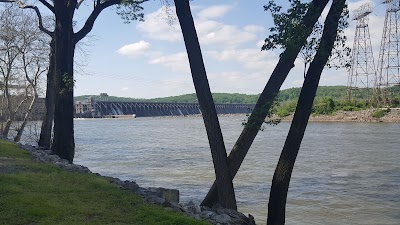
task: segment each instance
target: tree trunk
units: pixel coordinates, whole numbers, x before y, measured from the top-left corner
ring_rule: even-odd
[[[73,120],[73,90],[74,86],[73,69],[73,63],[75,44],[73,37],[73,22],[74,6],[76,5],[67,0],[54,1],[54,6],[56,18],[56,24],[54,32],[55,56],[55,75],[56,89],[54,119],[54,136],[52,149],[54,153],[72,163],[73,161],[75,150]]]
[[[2,132],[2,136],[6,138],[8,137],[9,131],[11,127],[11,125],[13,121],[13,120],[10,119],[12,118],[9,118],[7,119]]]
[[[240,136],[236,142],[228,158],[228,163],[232,177],[235,176],[249,149],[256,136],[268,113],[279,90],[291,69],[294,65],[294,62],[301,48],[306,41],[307,37],[311,34],[313,26],[317,21],[323,10],[328,2],[328,0],[315,0],[310,3],[309,9],[302,22],[298,27],[298,36],[295,40],[283,53],[269,80],[261,94],[252,113],[249,118],[247,123]],[[218,194],[216,190],[216,183],[215,181],[201,205],[206,206],[213,206],[218,200]]]
[[[9,83],[8,78],[11,76],[9,75],[7,75],[7,81],[5,78],[4,85],[5,83],[4,91],[4,95],[6,100],[8,115],[5,125],[2,131],[2,135],[7,138],[9,133],[10,128],[13,121],[13,116],[14,116],[12,108],[12,102],[11,97],[12,97],[9,92]],[[10,69],[8,69],[7,72],[8,74],[10,73]]]
[[[20,108],[24,103],[27,99],[28,97],[26,96],[17,106],[14,110],[12,110],[11,105],[11,95],[9,95],[6,97],[10,99],[8,99],[9,104],[8,106],[9,116],[4,127],[4,129],[2,133],[3,136],[7,138],[12,124],[14,122],[16,115],[18,112]]]
[[[190,9],[189,0],[175,0],[176,11],[182,31],[191,69],[192,76],[195,88],[207,133],[212,155],[216,177],[217,187],[219,198],[218,202],[222,207],[237,210],[235,195],[232,180],[233,180],[228,167],[227,156],[222,134],[213,99],[211,93],[206,73],[199,43]]]
[[[31,102],[22,122],[22,123],[18,129],[17,132],[16,136],[14,137],[14,141],[17,142],[19,142],[21,138],[26,125],[29,117],[32,111],[34,104],[35,103],[37,98],[37,94],[36,87],[32,87],[36,90],[34,90],[34,94]]]
[[[1,134],[0,134],[1,136],[4,129],[5,124],[3,123],[5,122],[4,117],[5,100],[5,90],[3,90],[1,101],[0,110],[0,130]]]
[[[268,207],[268,216],[267,225],[283,225],[285,222],[285,209],[289,185],[292,172],[295,162],[308,122],[308,120],[312,110],[312,106],[316,93],[322,71],[328,60],[337,35],[338,22],[345,5],[345,0],[334,0],[325,22],[325,26],[319,47],[314,59],[311,63],[309,68],[300,94],[299,99],[291,126],[286,140],[278,163],[273,178]]]
[[[55,72],[54,43],[54,39],[52,39],[50,43],[49,65],[49,69],[47,75],[47,84],[46,91],[45,106],[46,110],[41,127],[40,140],[39,138],[38,146],[48,149],[50,149],[51,145],[51,135],[53,124],[54,115],[55,101]]]

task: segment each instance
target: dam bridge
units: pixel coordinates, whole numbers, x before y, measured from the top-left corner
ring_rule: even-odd
[[[97,101],[89,99],[85,101],[79,101],[75,102],[75,117],[82,118],[118,117],[125,115],[133,115],[137,117],[147,117],[170,116],[184,116],[201,114],[199,103],[178,103],[156,102],[126,102],[104,101]],[[253,104],[215,104],[217,114],[246,114],[251,112],[255,105]]]

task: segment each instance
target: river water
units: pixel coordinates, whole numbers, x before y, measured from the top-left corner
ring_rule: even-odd
[[[286,224],[301,225],[322,224],[327,225],[336,224],[371,225],[400,225],[400,123],[365,123],[311,122],[308,127],[294,169],[288,195]],[[76,154],[75,163],[84,165],[101,174],[135,181],[142,187],[161,187],[179,189],[182,202],[192,201],[200,202],[207,192],[214,179],[214,175],[211,156],[203,123],[201,117],[166,117],[160,118],[106,119],[75,120]],[[264,224],[267,216],[267,206],[272,176],[287,134],[290,124],[285,121],[277,126],[267,126],[259,133],[234,181],[239,211],[252,214],[259,224]],[[227,116],[220,119],[227,150],[230,150],[243,128],[241,124],[244,116]]]

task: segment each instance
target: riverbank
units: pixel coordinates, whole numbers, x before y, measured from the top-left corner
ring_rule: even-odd
[[[379,110],[387,110],[385,109],[370,109],[355,111],[338,111],[328,115],[311,115],[309,121],[314,122],[381,122],[396,123],[400,123],[400,108],[392,108],[386,113],[381,117],[378,118],[373,116],[373,113]],[[162,116],[150,117],[153,118],[176,117],[201,117],[201,114],[193,114],[195,115],[175,116]],[[137,117],[128,116],[119,116],[104,118],[99,119],[133,119]],[[225,117],[238,116],[243,117],[248,114],[218,114],[219,117]],[[282,121],[292,121],[293,117],[293,114],[285,117],[281,117]],[[75,118],[75,120],[85,120],[98,119],[100,118]],[[274,116],[275,119],[280,117]]]
[[[191,202],[184,204],[179,203],[179,191],[161,188],[141,188],[133,181],[123,181],[117,178],[107,177],[92,173],[86,167],[69,163],[53,154],[50,150],[43,150],[27,145],[17,145],[7,140],[0,140],[0,181],[2,185],[0,189],[0,221],[7,225],[20,224],[126,224],[148,225],[169,224],[173,225],[186,224],[202,225],[207,224],[250,224],[249,219],[240,213],[218,207],[214,208],[200,207]]]
[[[400,123],[400,108],[396,108],[394,109],[390,109],[386,114],[379,118],[373,117],[373,113],[382,109],[370,109],[355,111],[339,111],[334,113],[330,115],[311,115],[309,121],[314,122],[381,122]],[[282,118],[283,121],[291,121],[293,118],[293,114]]]

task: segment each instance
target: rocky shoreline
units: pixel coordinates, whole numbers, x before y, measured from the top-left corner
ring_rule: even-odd
[[[250,214],[248,217],[241,213],[233,210],[226,209],[220,206],[216,206],[212,208],[201,206],[191,201],[186,203],[179,203],[179,190],[152,187],[148,188],[140,187],[135,181],[123,181],[117,178],[104,176],[96,173],[96,175],[101,177],[123,189],[139,195],[147,202],[153,204],[161,205],[169,210],[183,213],[193,218],[211,223],[217,225],[255,225],[254,219]],[[315,122],[377,122],[400,123],[400,108],[392,109],[381,118],[376,118],[371,115],[378,109],[371,109],[356,111],[339,111],[331,115],[314,115],[310,117],[310,121]],[[68,171],[82,173],[93,173],[86,167],[81,165],[71,164],[66,160],[60,158],[50,150],[42,149],[29,145],[18,144],[20,148],[24,149],[30,153],[36,161],[49,163]],[[282,118],[283,121],[292,121],[293,115]],[[12,140],[4,139],[10,142]]]
[[[374,112],[381,109],[369,109],[357,111],[338,111],[331,115],[311,115],[309,121],[314,122],[379,122],[396,123],[400,123],[400,108],[392,108],[387,114],[380,118],[376,118],[372,116]],[[289,116],[282,118],[282,121],[290,121],[293,119],[293,115],[289,115]]]
[[[215,225],[255,225],[254,218],[250,215],[248,217],[241,213],[234,210],[227,209],[220,206],[216,206],[212,208],[201,206],[191,201],[186,203],[179,203],[179,190],[172,189],[158,188],[151,187],[147,188],[140,187],[135,181],[123,181],[117,178],[104,176],[97,173],[95,174],[101,177],[123,189],[139,195],[147,202],[151,204],[156,204],[164,207],[172,211],[183,213],[193,218],[211,223]],[[59,157],[50,150],[38,148],[34,146],[21,144],[16,144],[21,148],[29,152],[36,161],[50,163],[67,171],[81,173],[93,173],[86,167],[81,165],[71,164],[66,160]],[[2,139],[9,141],[8,139]]]

